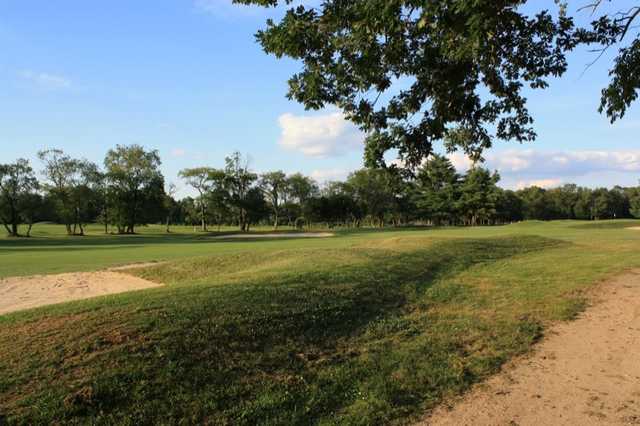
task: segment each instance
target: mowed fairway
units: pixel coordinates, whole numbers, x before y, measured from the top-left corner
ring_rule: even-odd
[[[0,239],[0,277],[94,270],[137,262],[164,261],[168,262],[129,272],[158,283],[163,287],[51,306],[0,316],[0,423],[63,423],[134,424],[157,423],[260,424],[359,424],[406,423],[421,418],[426,411],[493,374],[509,358],[528,351],[554,321],[569,320],[587,305],[589,289],[602,280],[640,266],[640,231],[627,228],[640,225],[638,221],[585,222],[565,221],[548,223],[530,222],[498,227],[340,232],[331,238],[222,240],[180,229],[170,236],[153,227],[134,237],[99,236],[99,227],[83,238],[60,237],[61,226],[34,228],[36,239]]]

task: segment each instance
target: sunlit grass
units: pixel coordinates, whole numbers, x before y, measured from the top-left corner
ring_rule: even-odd
[[[170,262],[130,272],[167,285],[161,288],[48,307],[0,317],[0,411],[15,423],[171,423],[176,422],[224,424],[366,424],[403,423],[496,371],[510,357],[527,351],[551,322],[571,318],[585,306],[585,290],[599,280],[640,265],[640,232],[624,229],[639,222],[593,227],[567,221],[547,223],[525,223],[501,227],[341,232],[335,237],[319,240],[216,242],[186,232],[177,240],[155,233],[133,248],[112,236],[86,246],[66,245],[66,238],[51,237],[44,246],[14,240],[2,242],[0,260],[12,258],[16,267],[39,273],[53,272],[57,261],[64,268],[94,268],[135,261],[166,260]],[[42,264],[33,261],[31,249],[53,252],[58,257]],[[79,260],[88,255],[96,258],[97,265]]]

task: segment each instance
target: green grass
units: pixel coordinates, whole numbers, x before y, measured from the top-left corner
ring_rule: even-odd
[[[48,225],[35,239],[0,239],[0,276],[91,269],[137,261],[166,260],[170,262],[130,272],[167,285],[159,288],[36,309],[0,317],[0,412],[10,424],[50,423],[143,424],[149,423],[270,424],[372,424],[405,423],[496,372],[507,359],[527,351],[553,321],[570,319],[586,305],[585,291],[601,279],[640,266],[640,232],[624,229],[639,222],[627,221],[593,227],[570,221],[544,223],[523,223],[504,227],[421,229],[345,232],[328,239],[249,241],[216,241],[183,229],[168,237],[152,227],[136,237],[89,236],[79,239],[56,236],[59,228]]]

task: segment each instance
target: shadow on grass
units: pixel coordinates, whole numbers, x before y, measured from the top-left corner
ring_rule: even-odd
[[[486,325],[463,317],[449,321],[444,328],[429,320],[432,308],[468,303],[463,288],[454,284],[430,293],[434,285],[468,268],[535,251],[558,247],[564,243],[538,237],[443,241],[428,248],[401,254],[376,249],[364,250],[365,263],[302,273],[284,271],[276,280],[258,278],[235,285],[209,287],[185,285],[144,292],[144,298],[120,297],[115,310],[130,312],[139,328],[140,345],[117,345],[106,355],[86,341],[74,342],[85,354],[71,364],[57,352],[42,352],[42,371],[52,364],[66,366],[55,379],[59,385],[41,390],[39,394],[21,395],[23,403],[20,422],[70,421],[106,423],[129,423],[180,422],[222,424],[312,424],[319,423],[372,424],[387,423],[419,412],[427,401],[436,401],[445,393],[460,390],[476,380],[479,374],[504,360],[494,355],[472,358],[464,342],[470,332],[480,330]],[[526,345],[541,332],[534,322],[524,320],[504,326],[505,337],[488,335],[486,345],[498,345],[504,337],[512,345]],[[43,373],[37,371],[20,371],[23,389]],[[104,313],[82,324],[103,321]],[[0,386],[0,397],[7,397],[8,388]],[[89,366],[82,360],[87,357],[94,359]],[[58,339],[65,340],[65,331],[61,329]],[[12,360],[17,369],[28,367]],[[457,329],[462,323],[469,329]]]

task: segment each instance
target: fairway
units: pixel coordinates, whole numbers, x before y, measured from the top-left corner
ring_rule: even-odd
[[[495,227],[332,230],[332,238],[278,238],[274,236],[245,240],[217,239],[216,234],[194,233],[192,228],[176,228],[168,235],[158,226],[144,227],[139,235],[120,236],[100,235],[100,227],[89,227],[85,237],[65,237],[62,225],[37,225],[30,239],[0,238],[0,277],[102,270],[139,262],[164,262],[124,272],[161,285],[150,289],[59,304],[0,316],[0,419],[19,424],[54,423],[138,424],[143,423],[276,424],[403,424],[421,419],[425,413],[497,372],[506,361],[531,349],[552,323],[572,319],[589,303],[588,291],[601,281],[640,266],[640,243],[639,220],[527,222]],[[274,233],[265,227],[259,233]]]

